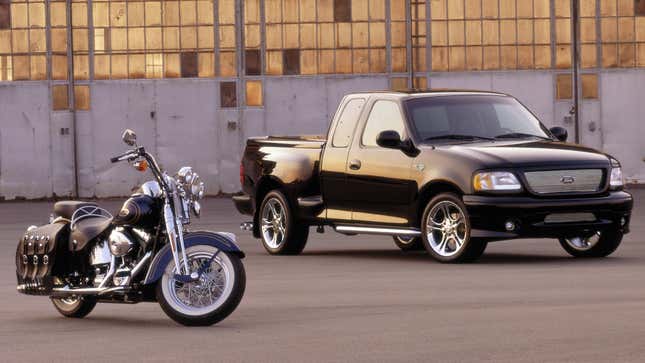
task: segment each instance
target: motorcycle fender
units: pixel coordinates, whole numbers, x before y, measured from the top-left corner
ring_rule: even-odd
[[[235,235],[231,233],[221,232],[198,231],[188,233],[184,235],[184,244],[186,248],[196,245],[210,245],[222,251],[234,254],[241,258],[245,258],[245,255],[235,242]],[[159,280],[162,276],[167,266],[173,259],[172,252],[169,244],[166,244],[157,254],[151,263],[145,278],[142,284],[152,284]]]

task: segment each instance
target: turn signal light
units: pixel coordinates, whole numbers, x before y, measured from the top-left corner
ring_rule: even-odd
[[[148,166],[148,162],[144,159],[145,160],[142,160],[135,162],[134,166],[137,170],[141,172],[145,172],[147,170]]]

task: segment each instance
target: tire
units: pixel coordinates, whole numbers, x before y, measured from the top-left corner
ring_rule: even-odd
[[[471,230],[469,216],[466,208],[460,197],[452,193],[441,193],[430,200],[424,211],[421,226],[423,244],[428,253],[436,260],[443,263],[458,263],[471,262],[479,258],[483,253],[487,245],[486,241],[470,237]],[[433,222],[428,218],[432,217]]]
[[[417,251],[424,250],[423,242],[420,237],[413,237],[393,236],[394,244],[403,251]]]
[[[263,245],[267,252],[273,255],[296,255],[302,252],[306,244],[309,233],[309,226],[298,221],[292,208],[284,195],[279,190],[273,190],[266,195],[262,203],[259,211],[258,222],[260,225],[260,234]]]
[[[95,298],[85,296],[87,297],[65,298],[51,298],[52,302],[57,311],[64,316],[70,318],[83,318],[89,314],[95,307],[97,302]]]
[[[240,259],[237,255],[222,251],[218,253],[218,249],[209,245],[195,245],[186,249],[187,259],[195,264],[191,267],[196,268],[207,261],[216,253],[217,255],[210,265],[211,271],[205,272],[205,279],[198,282],[216,282],[220,276],[224,276],[221,294],[209,305],[198,307],[186,301],[178,296],[178,291],[189,284],[188,288],[193,294],[197,294],[202,284],[192,283],[182,284],[173,279],[176,272],[174,260],[170,261],[156,287],[156,297],[162,309],[171,319],[185,326],[210,326],[226,318],[237,308],[244,294],[246,282],[245,269]],[[219,273],[212,275],[215,271],[214,266]],[[180,265],[183,265],[183,260],[180,260]]]
[[[616,250],[622,242],[623,234],[621,230],[617,228],[612,228],[599,231],[589,236],[581,237],[580,236],[576,237],[560,238],[559,241],[564,250],[574,257],[583,258],[599,258],[608,256]]]

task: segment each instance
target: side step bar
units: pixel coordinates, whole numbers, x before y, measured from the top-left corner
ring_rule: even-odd
[[[420,230],[415,228],[399,228],[377,227],[370,227],[354,226],[340,225],[334,227],[335,231],[340,233],[347,234],[365,234],[388,235],[395,236],[416,237],[421,235]]]
[[[59,288],[53,288],[51,295],[53,297],[66,297],[82,295],[96,295],[98,296],[110,293],[125,292],[127,291],[127,288],[123,286],[116,286],[118,287],[104,288],[80,288],[72,289],[67,287]]]

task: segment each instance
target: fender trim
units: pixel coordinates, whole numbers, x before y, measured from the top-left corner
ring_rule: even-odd
[[[222,232],[197,231],[188,233],[184,235],[184,243],[186,248],[200,244],[212,246],[222,251],[234,254],[241,258],[245,258],[245,254],[240,249],[235,242],[235,234]],[[172,259],[172,252],[169,244],[166,244],[157,254],[151,263],[147,273],[142,283],[147,284],[155,283],[161,278],[167,265]]]

